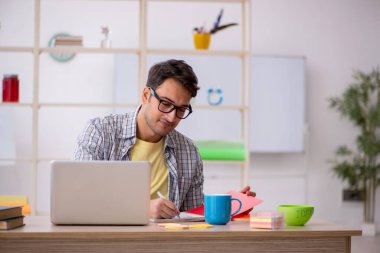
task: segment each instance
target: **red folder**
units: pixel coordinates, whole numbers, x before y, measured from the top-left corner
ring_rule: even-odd
[[[252,209],[263,202],[262,200],[255,197],[249,196],[243,193],[238,192],[234,191],[230,191],[226,193],[230,195],[231,195],[232,198],[236,198],[240,200],[242,202],[242,206],[240,210],[237,214],[232,217],[234,219],[244,219],[248,217],[249,219],[249,214]],[[204,205],[185,211],[187,212],[195,214],[204,215]],[[232,201],[231,208],[231,213],[233,213],[238,209],[239,205],[240,204],[236,201]]]

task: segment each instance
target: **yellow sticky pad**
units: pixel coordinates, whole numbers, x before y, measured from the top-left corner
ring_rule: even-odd
[[[163,227],[167,230],[182,230],[189,229],[189,226],[187,225],[178,225],[174,226],[169,226]]]
[[[189,229],[189,226],[187,225],[183,225],[179,223],[158,223],[160,224],[156,224],[161,228],[162,228],[170,230],[178,230]]]
[[[192,224],[194,225],[189,225],[189,228],[196,228],[203,229],[212,228],[213,226],[214,225],[206,224]]]
[[[162,227],[175,226],[179,226],[182,224],[178,223],[158,223],[157,226]]]
[[[21,205],[28,204],[28,197],[24,196],[13,196],[4,195],[0,196],[0,205],[11,205],[9,206]]]

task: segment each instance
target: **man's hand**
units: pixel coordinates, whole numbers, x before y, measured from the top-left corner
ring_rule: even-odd
[[[153,218],[164,218],[169,219],[174,217],[180,213],[175,204],[168,200],[161,198],[157,198],[159,199],[150,200],[150,216]]]
[[[251,192],[250,190],[250,186],[247,186],[243,188],[240,192],[246,194],[248,196],[250,196],[255,197],[256,195],[256,193],[255,192]]]
[[[246,194],[248,196],[250,196],[255,197],[256,195],[256,193],[255,192],[251,192],[250,190],[250,186],[247,186],[243,188],[240,192]],[[248,213],[254,209],[252,208],[246,211],[248,212]]]

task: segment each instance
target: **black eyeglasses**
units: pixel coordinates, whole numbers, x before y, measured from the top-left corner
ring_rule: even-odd
[[[150,88],[150,93],[159,101],[158,110],[161,112],[165,113],[169,113],[173,111],[174,110],[176,110],[176,116],[179,118],[184,119],[188,117],[192,112],[192,109],[190,104],[189,103],[188,107],[182,106],[177,106],[170,102],[166,100],[161,99],[157,94],[154,89]]]

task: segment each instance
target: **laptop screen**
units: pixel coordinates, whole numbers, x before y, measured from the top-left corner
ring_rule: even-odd
[[[146,161],[52,161],[51,166],[51,222],[55,224],[71,224],[118,225],[146,225],[149,221],[150,179],[150,163]]]

